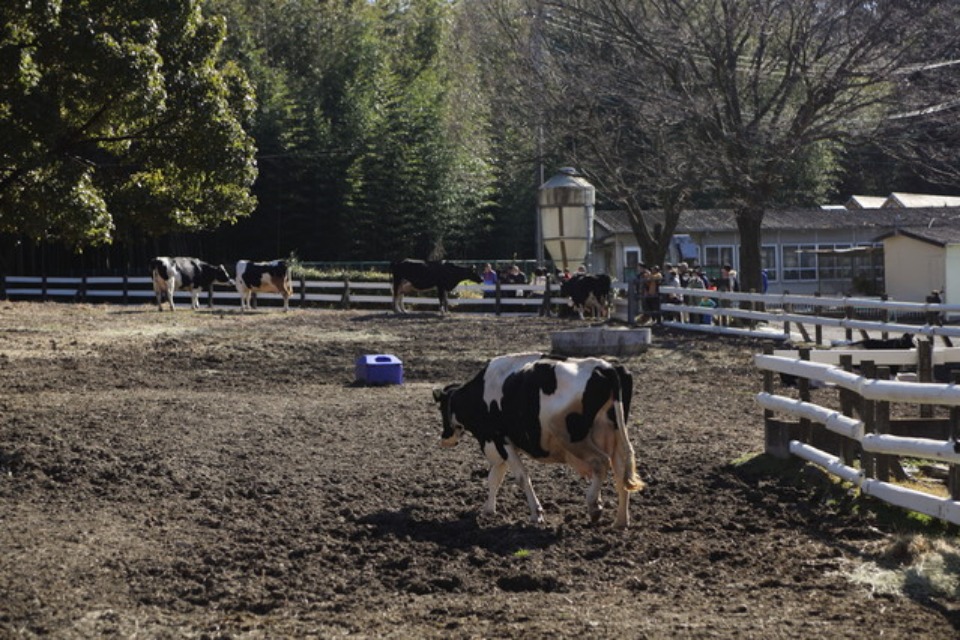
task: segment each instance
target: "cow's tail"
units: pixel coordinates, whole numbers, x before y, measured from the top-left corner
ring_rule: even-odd
[[[159,275],[166,280],[166,272],[164,268],[164,262],[158,259],[154,259],[150,261],[150,269],[152,277],[155,278]],[[163,274],[161,276],[160,271],[163,270]]]
[[[645,489],[645,484],[637,474],[635,453],[629,437],[627,420],[629,404],[629,398],[632,393],[632,376],[620,367],[617,367],[618,384],[615,385],[614,409],[616,422],[616,443],[613,455],[613,466],[616,476],[617,484],[627,491],[635,492]]]

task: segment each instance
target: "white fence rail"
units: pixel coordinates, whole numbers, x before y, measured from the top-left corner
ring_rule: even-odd
[[[864,298],[730,292],[663,287],[660,291],[666,295],[684,296],[685,304],[665,303],[661,305],[665,326],[693,331],[755,336],[786,340],[791,338],[791,325],[795,325],[806,341],[822,344],[821,329],[827,327],[844,328],[848,340],[852,339],[852,332],[910,333],[929,337],[960,338],[960,326],[942,326],[939,319],[960,316],[960,305],[921,303]],[[877,319],[859,319],[855,316],[866,311],[877,312]],[[710,315],[711,323],[681,321]],[[900,316],[919,319],[922,324],[897,321]],[[805,326],[814,326],[817,339],[810,338]],[[699,306],[701,300],[708,300],[717,306]],[[766,330],[758,334],[757,325],[764,325]]]
[[[0,279],[0,298],[19,300],[25,299],[95,301],[117,301],[125,303],[151,302],[155,299],[150,276],[49,277],[33,276],[5,276]],[[526,313],[538,313],[544,304],[544,298],[549,294],[551,304],[562,303],[557,286],[553,285],[549,292],[544,285],[510,285],[504,284],[495,289],[478,285],[461,285],[455,289],[449,300],[451,308],[459,306],[480,311]],[[385,282],[317,281],[301,279],[294,281],[294,294],[291,298],[291,304],[320,304],[348,306],[356,305],[390,308],[392,304],[391,283]],[[229,288],[217,285],[210,298],[214,307],[240,307],[239,293]],[[404,306],[437,309],[439,304],[436,294],[416,295],[404,295]],[[260,304],[279,304],[280,296],[273,294],[261,294]],[[174,295],[174,302],[190,304],[190,292],[177,291]]]
[[[755,355],[755,363],[764,373],[764,390],[755,397],[764,410],[767,453],[781,457],[794,455],[813,463],[859,488],[864,493],[891,504],[960,525],[960,385],[956,376],[951,383],[910,382],[876,379],[838,368],[836,362],[839,358],[844,368],[852,368],[854,354],[869,372],[888,365],[953,364],[960,362],[957,349],[934,350],[932,343],[924,341],[919,349],[879,351],[829,351],[775,352],[769,347],[764,355]],[[948,465],[948,488],[950,497],[943,497],[891,482],[893,477],[907,477],[899,462],[900,457],[932,461]],[[839,391],[841,409],[811,403],[809,388],[812,382]],[[774,394],[773,377],[775,373],[799,377],[800,399]],[[892,403],[900,405],[916,404],[921,406],[920,418],[891,417]],[[949,418],[933,418],[932,404],[949,408]],[[777,414],[789,416],[799,422],[786,422],[775,418]],[[931,371],[919,371],[920,379],[930,379]],[[832,439],[816,431],[815,426],[832,434]]]

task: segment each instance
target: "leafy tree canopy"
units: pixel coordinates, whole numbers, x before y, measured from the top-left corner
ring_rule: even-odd
[[[11,0],[0,6],[0,149],[0,231],[18,233],[37,239],[56,239],[79,246],[111,241],[116,235],[209,229],[249,214],[256,204],[249,191],[256,176],[253,139],[244,131],[256,102],[244,73],[235,63],[222,61],[219,50],[226,34],[223,20],[206,18],[195,0]]]

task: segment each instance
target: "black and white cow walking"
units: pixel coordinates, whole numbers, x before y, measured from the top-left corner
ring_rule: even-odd
[[[289,299],[292,294],[290,271],[285,261],[281,260],[276,260],[268,262],[254,262],[247,260],[239,260],[236,266],[236,286],[241,298],[241,312],[251,308],[252,293],[279,293],[283,298],[283,305],[284,311],[289,311]]]
[[[460,282],[467,281],[478,283],[483,281],[473,268],[458,265],[444,261],[425,261],[409,259],[391,263],[392,280],[393,308],[395,313],[402,314],[406,313],[403,303],[403,295],[412,291],[420,291],[437,288],[441,315],[449,312],[448,295]]]
[[[611,465],[619,502],[614,526],[625,527],[629,524],[629,494],[642,489],[644,484],[637,475],[634,451],[629,439],[627,425],[633,378],[623,367],[598,358],[556,358],[536,353],[503,355],[490,360],[476,376],[465,384],[455,384],[434,391],[434,398],[439,404],[443,420],[442,446],[454,447],[465,429],[476,437],[491,466],[488,477],[488,497],[482,511],[486,514],[495,513],[497,492],[509,468],[526,494],[532,522],[542,523],[543,512],[519,453],[523,453],[540,462],[568,464],[591,481],[586,496],[590,520],[596,523],[601,513],[601,489]]]
[[[175,309],[173,294],[179,289],[191,292],[193,309],[199,309],[199,293],[205,290],[211,293],[214,283],[229,285],[234,283],[222,265],[213,265],[192,257],[155,257],[150,263],[154,290],[159,311],[163,311],[162,298],[166,296],[171,312]],[[213,306],[211,297],[209,307]]]

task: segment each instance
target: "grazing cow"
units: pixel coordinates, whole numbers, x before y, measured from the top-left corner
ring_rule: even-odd
[[[591,309],[596,317],[608,317],[608,307],[611,291],[611,279],[609,275],[603,274],[585,274],[579,273],[561,283],[560,292],[561,296],[569,297],[572,305],[581,320],[584,319],[584,309]]]
[[[157,257],[150,261],[154,290],[158,306],[158,310],[162,311],[162,296],[166,295],[170,310],[175,311],[174,294],[177,289],[192,292],[192,309],[199,309],[199,293],[204,290],[212,293],[213,283],[232,285],[234,282],[222,265],[213,265],[194,258],[186,257]],[[213,307],[211,298],[209,305]]]
[[[402,314],[406,313],[403,303],[403,297],[405,293],[437,288],[441,314],[448,314],[448,293],[464,280],[479,283],[483,281],[473,268],[461,266],[443,261],[427,261],[406,259],[391,264],[392,278],[393,308],[395,313]]]
[[[269,262],[253,262],[246,260],[239,260],[236,267],[236,285],[241,297],[241,310],[244,311],[251,308],[250,302],[253,293],[280,293],[283,298],[283,305],[284,311],[289,311],[289,299],[292,294],[289,268],[284,260],[276,260]]]
[[[565,359],[527,353],[501,356],[490,360],[476,376],[465,384],[454,384],[434,391],[434,399],[439,403],[443,425],[441,445],[449,448],[457,443],[464,430],[471,432],[477,439],[491,466],[488,476],[488,498],[482,510],[484,514],[495,514],[497,493],[507,471],[511,470],[526,494],[532,523],[543,523],[543,511],[520,456],[521,451],[539,462],[568,464],[591,481],[586,495],[589,516],[594,523],[599,519],[601,510],[600,492],[611,464],[618,496],[617,527],[627,527],[629,494],[645,486],[637,475],[634,453],[626,427],[632,390],[632,376],[622,367],[597,358]]]

